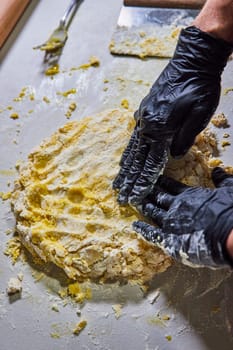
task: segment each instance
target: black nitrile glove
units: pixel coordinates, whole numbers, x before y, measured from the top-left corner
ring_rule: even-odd
[[[143,235],[145,239],[154,243],[163,249],[163,251],[177,260],[183,263],[194,267],[207,266],[216,268],[224,265],[233,266],[233,259],[230,258],[226,250],[226,241],[229,234],[233,228],[233,175],[228,175],[222,168],[216,167],[212,173],[212,180],[217,188],[213,189],[187,186],[170,178],[163,176],[159,178],[156,192],[151,195],[153,199],[149,197],[145,199],[142,205],[141,210],[143,214],[153,220],[159,227],[153,226],[141,221],[133,223],[133,228],[139,233]]]
[[[215,38],[193,26],[181,31],[178,43],[173,57],[152,87],[149,93],[142,101],[139,109],[135,114],[136,126],[128,146],[123,154],[120,165],[121,169],[113,184],[113,189],[119,189],[118,201],[122,204],[129,202],[134,205],[139,204],[144,197],[149,193],[162,171],[166,163],[169,149],[173,157],[184,155],[194,142],[196,135],[205,128],[219,103],[221,74],[233,47],[223,40]]]

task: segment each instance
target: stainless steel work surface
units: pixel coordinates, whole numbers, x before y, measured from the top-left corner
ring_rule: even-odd
[[[9,237],[6,233],[14,229],[14,219],[8,201],[0,201],[0,220],[0,350],[26,350],[30,349],[41,350],[107,349],[114,350],[123,349],[146,350],[183,350],[188,348],[198,350],[231,350],[233,346],[232,330],[233,324],[233,278],[230,270],[212,271],[208,269],[193,269],[177,264],[156,278],[146,294],[137,286],[99,285],[92,285],[93,298],[82,306],[61,300],[56,293],[60,282],[51,271],[39,279],[34,266],[21,262],[12,265],[9,258],[3,254]],[[61,72],[52,79],[43,74],[43,53],[36,51],[32,51],[32,47],[44,41],[56,26],[68,2],[64,0],[33,0],[0,54],[1,63],[0,72],[0,142],[1,146],[0,165],[0,192],[9,191],[13,186],[13,181],[17,176],[15,165],[18,161],[26,158],[27,154],[47,136],[68,121],[65,114],[70,103],[77,102],[77,108],[70,121],[109,108],[120,107],[122,99],[128,99],[130,108],[134,109],[166,64],[166,60],[151,59],[143,60],[127,57],[112,57],[108,51],[108,46],[119,15],[121,4],[121,0],[84,0],[75,16],[69,31],[69,38],[64,49],[60,64]],[[9,299],[6,293],[7,283],[10,277],[16,277],[19,272],[24,273],[22,296],[18,299]],[[231,123],[233,91],[222,95],[218,111],[226,114]],[[233,88],[233,63],[229,62],[223,77],[223,88]],[[83,70],[71,69],[87,62],[92,55],[99,58],[100,66]],[[72,328],[81,319],[87,319],[87,326],[78,336],[72,335]],[[232,148],[230,145],[221,155],[227,164],[233,165]],[[19,101],[12,101],[25,86],[27,94]],[[76,88],[76,93],[65,97],[56,93]],[[121,314],[119,319],[112,306],[121,304]],[[9,117],[14,112],[18,112],[19,118],[15,120]],[[76,314],[80,308],[81,317]],[[58,311],[54,312],[54,303]]]

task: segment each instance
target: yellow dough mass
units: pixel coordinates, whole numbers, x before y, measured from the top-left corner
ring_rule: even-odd
[[[17,230],[23,243],[33,256],[38,257],[47,262],[52,262],[63,269],[70,278],[81,280],[121,280],[136,281],[141,284],[151,279],[156,273],[166,270],[172,262],[160,249],[145,241],[132,230],[132,222],[140,217],[138,213],[129,207],[120,207],[116,200],[116,194],[112,189],[112,182],[119,169],[119,160],[131,134],[134,124],[132,113],[115,110],[72,122],[59,129],[50,139],[46,140],[28,156],[28,162],[21,167],[19,179],[16,183],[12,201],[14,212],[17,218]]]
[[[119,160],[132,132],[134,125],[133,113],[126,111],[112,110],[66,124],[30,154],[26,163],[21,167],[19,178],[16,182],[12,200],[13,210],[17,220],[17,231],[22,242],[34,257],[39,257],[46,262],[51,262],[63,269],[70,278],[81,281],[85,280],[100,281],[118,280],[133,281],[142,284],[152,279],[154,275],[165,270],[170,266],[172,261],[161,250],[132,231],[132,222],[140,218],[138,213],[129,207],[120,207],[117,202],[115,193],[112,189],[112,182],[119,170]],[[210,185],[209,164],[211,156],[216,145],[214,137],[207,133],[199,137],[197,144],[182,160],[169,162],[166,172],[179,180],[183,180],[187,183],[197,185]]]

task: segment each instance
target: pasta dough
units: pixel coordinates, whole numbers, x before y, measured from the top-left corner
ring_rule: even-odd
[[[114,110],[66,124],[30,154],[27,162],[20,168],[20,176],[16,184],[12,199],[13,209],[17,219],[17,230],[22,242],[35,258],[39,256],[44,262],[51,262],[63,269],[70,278],[82,281],[86,279],[102,281],[115,280],[137,281],[137,283],[143,283],[151,279],[156,273],[164,271],[172,262],[161,250],[137,235],[132,229],[132,221],[139,219],[139,214],[130,207],[120,207],[116,200],[116,195],[112,188],[112,182],[119,169],[119,160],[131,134],[134,124],[132,113]]]
[[[112,110],[66,124],[44,142],[30,154],[26,163],[21,167],[19,178],[16,182],[12,200],[13,210],[17,219],[17,231],[22,242],[35,258],[39,257],[46,262],[51,262],[63,269],[70,278],[81,281],[88,279],[94,281],[125,280],[142,284],[152,279],[154,275],[167,269],[173,261],[157,247],[146,241],[132,230],[132,222],[141,218],[134,209],[127,206],[123,207],[119,206],[116,199],[116,194],[112,189],[112,182],[119,170],[119,160],[132,132],[134,125],[133,113],[128,111]],[[211,186],[210,171],[211,164],[215,166],[215,160],[211,157],[217,146],[215,137],[208,131],[204,131],[197,139],[196,144],[185,157],[177,161],[169,161],[166,173],[191,185]]]

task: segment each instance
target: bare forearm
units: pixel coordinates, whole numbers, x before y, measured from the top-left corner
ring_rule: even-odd
[[[233,44],[233,0],[208,0],[200,13],[194,21],[194,25],[200,29],[214,36],[225,40]]]
[[[226,248],[228,253],[233,260],[233,230],[232,230],[228,237],[228,238],[226,242]]]

